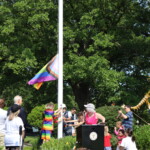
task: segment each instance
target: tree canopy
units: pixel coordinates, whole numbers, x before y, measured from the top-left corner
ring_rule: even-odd
[[[150,88],[147,76],[149,76],[150,69],[149,65],[150,61],[150,3],[146,0],[87,0],[66,0],[64,3],[64,102],[70,107],[77,104],[81,110],[86,102],[92,102],[98,106],[108,105],[114,102],[118,104],[125,103],[135,105]],[[0,0],[0,68],[1,72],[0,77],[0,95],[6,99],[8,104],[10,105],[14,96],[18,94],[22,95],[24,99],[24,104],[29,111],[37,105],[46,103],[50,101],[57,102],[57,81],[49,82],[44,84],[38,92],[32,86],[28,86],[27,83],[57,52],[58,28],[58,2],[55,0],[10,0],[8,1]]]

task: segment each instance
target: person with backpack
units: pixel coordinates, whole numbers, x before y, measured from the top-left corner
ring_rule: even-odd
[[[6,120],[5,125],[6,132],[5,135],[5,140],[4,138],[6,150],[19,150],[22,145],[22,140],[24,137],[25,130],[24,125],[22,119],[18,116],[20,112],[21,108],[21,106],[13,104],[15,105],[11,106],[10,113]],[[21,131],[21,136],[20,133],[20,129]]]

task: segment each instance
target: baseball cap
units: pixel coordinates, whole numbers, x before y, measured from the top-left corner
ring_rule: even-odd
[[[90,103],[86,105],[83,106],[87,108],[95,109],[95,105],[91,103]]]
[[[66,105],[67,104],[62,104],[62,108],[67,108]]]
[[[15,113],[16,112],[21,109],[21,106],[15,104],[11,106],[11,112]]]

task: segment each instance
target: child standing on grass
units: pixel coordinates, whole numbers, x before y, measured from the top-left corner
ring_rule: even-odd
[[[110,133],[109,132],[108,126],[105,126],[104,131],[104,150],[112,150],[111,145],[111,138],[112,138]]]
[[[52,131],[54,130],[54,123],[57,123],[57,118],[58,118],[56,114],[57,113],[60,111],[56,110],[58,111],[54,111],[54,105],[51,101],[50,103],[46,104],[44,113],[43,116],[44,114],[43,124],[41,132],[42,136],[41,134],[41,138],[43,141],[44,144],[45,142],[49,141],[52,135]]]

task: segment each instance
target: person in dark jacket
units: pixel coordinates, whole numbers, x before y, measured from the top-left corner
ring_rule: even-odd
[[[27,115],[23,107],[21,107],[19,115],[18,115],[22,120],[24,124],[25,129],[27,125]],[[21,106],[23,102],[22,97],[18,95],[14,97],[14,105],[18,105]],[[11,106],[8,110],[8,116],[10,113]]]

